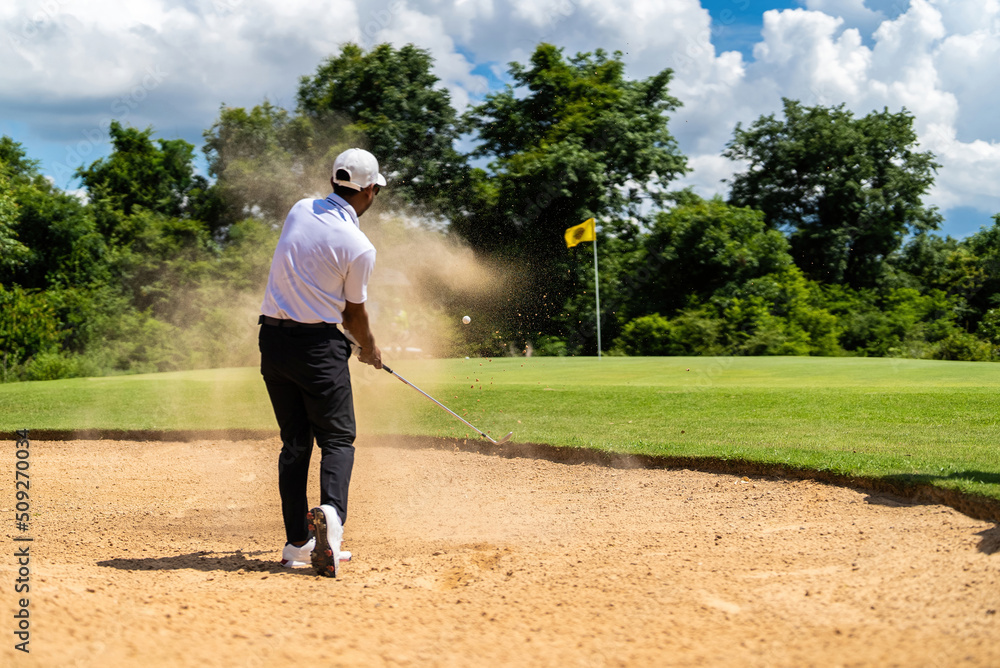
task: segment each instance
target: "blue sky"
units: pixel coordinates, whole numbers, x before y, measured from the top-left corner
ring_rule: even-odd
[[[759,0],[703,0],[701,4],[710,13],[712,20],[712,41],[718,51],[740,51],[747,60],[752,59],[752,46],[759,41],[763,15],[765,11],[772,9],[778,10],[800,8],[800,3],[794,0],[783,2],[766,2]]]
[[[994,120],[1000,97],[992,72],[1000,55],[1000,3],[996,0],[796,0],[781,2],[750,0],[430,0],[330,0],[327,13],[305,0],[134,0],[126,5],[108,0],[54,0],[49,3],[6,2],[0,10],[0,132],[20,141],[60,187],[74,188],[73,170],[108,153],[105,128],[112,117],[139,127],[153,126],[160,137],[186,139],[199,147],[221,104],[250,107],[265,99],[291,108],[299,76],[310,73],[343,42],[416,44],[434,55],[437,73],[459,110],[504,82],[507,62],[524,60],[539,41],[553,42],[571,53],[601,48],[623,51],[630,76],[643,77],[670,66],[676,74],[670,91],[685,104],[671,119],[671,127],[694,171],[680,183],[706,195],[726,192],[722,183],[738,166],[719,156],[734,126],[780,110],[782,96],[813,104],[845,104],[859,116],[887,105],[893,112],[904,107],[914,114],[923,149],[932,150],[943,165],[927,201],[946,213],[945,233],[960,237],[975,231],[1000,210],[1000,196],[991,185],[1000,179],[1000,130]]]

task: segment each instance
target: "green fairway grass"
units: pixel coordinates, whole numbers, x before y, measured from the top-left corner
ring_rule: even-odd
[[[438,360],[399,360],[393,369],[496,438],[512,430],[519,441],[640,454],[703,457],[785,465],[846,475],[926,483],[1000,500],[1000,364],[869,358],[698,358],[511,358]],[[258,370],[246,368],[24,383],[0,385],[0,427],[4,429],[207,430],[222,429],[277,429]],[[474,437],[475,433],[388,374],[354,366],[359,432]]]

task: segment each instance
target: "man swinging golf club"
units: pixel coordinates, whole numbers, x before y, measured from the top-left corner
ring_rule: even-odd
[[[280,431],[282,447],[278,463],[279,490],[287,542],[282,553],[282,564],[289,567],[312,565],[320,576],[337,577],[341,561],[351,556],[340,550],[353,463],[356,428],[348,362],[352,352],[351,344],[337,325],[344,327],[360,348],[359,360],[382,369],[381,353],[370,330],[366,308],[367,284],[375,262],[376,250],[359,226],[359,218],[368,210],[380,188],[387,185],[374,155],[354,147],[336,156],[331,183],[334,192],[324,199],[302,199],[288,212],[272,261],[261,310],[259,340],[262,373]],[[314,437],[322,455],[320,467],[320,505],[309,511],[306,490]]]

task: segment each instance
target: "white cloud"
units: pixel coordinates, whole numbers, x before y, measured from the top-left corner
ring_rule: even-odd
[[[717,194],[723,194],[728,192],[728,186],[722,182],[732,177],[733,171],[733,162],[716,153],[704,153],[690,156],[688,163],[691,173],[681,179],[675,184],[677,189],[689,187],[702,197],[709,198]]]
[[[942,22],[947,33],[960,35],[973,33],[985,29],[996,34],[998,13],[1000,13],[1000,0],[938,0],[933,4],[941,9],[942,15]]]
[[[487,80],[472,71],[485,64],[502,77],[510,60],[524,62],[540,41],[551,41],[571,54],[602,48],[622,51],[631,77],[645,77],[670,66],[676,73],[670,92],[684,103],[671,119],[671,128],[696,171],[684,180],[705,194],[727,190],[718,181],[729,176],[734,166],[719,156],[737,121],[747,125],[763,114],[780,112],[782,96],[810,104],[845,104],[859,116],[886,106],[893,112],[904,106],[915,115],[922,145],[936,153],[942,166],[930,201],[943,207],[967,205],[1000,212],[1000,195],[991,192],[1000,175],[1000,131],[994,121],[1000,100],[994,72],[1000,57],[1000,0],[803,0],[804,9],[766,12],[753,60],[746,62],[738,52],[718,53],[712,42],[712,30],[726,30],[725,20],[714,26],[698,0],[443,0],[334,0],[321,6],[302,0],[136,0],[127,4],[105,0],[11,0],[0,7],[0,118],[17,120],[37,135],[66,142],[68,164],[94,146],[103,123],[114,116],[141,127],[151,123],[162,136],[183,136],[194,142],[214,119],[221,103],[250,107],[265,98],[292,108],[299,77],[310,73],[348,39],[369,46],[386,40],[398,46],[411,42],[433,53],[436,73],[459,110],[484,92]]]
[[[86,116],[115,115],[115,103],[125,97],[135,117],[154,122],[204,123],[204,114],[217,108],[221,102],[249,103],[272,91],[288,97],[299,77],[331,50],[330,34],[357,39],[359,34],[353,2],[337,0],[322,14],[304,0],[284,0],[279,4],[258,0],[223,0],[169,5],[146,1],[125,4],[87,0],[50,0],[44,13],[17,5],[0,17],[0,28],[9,36],[0,77],[2,89],[19,93],[5,96],[7,105],[37,106],[58,114],[81,108]]]
[[[995,184],[1000,181],[1000,143],[978,140],[963,142],[956,138],[954,128],[949,126],[930,126],[924,134],[922,148],[933,151],[942,167],[938,174],[930,200],[942,209],[960,206],[970,206],[991,214],[1000,212]]]
[[[816,8],[857,7],[857,3],[808,2],[809,10],[766,11],[760,42],[754,48],[754,60],[745,66],[745,75],[715,88],[684,113],[700,117],[702,125],[725,129],[724,133],[700,129],[689,162],[696,172],[683,180],[703,194],[735,167],[716,156],[730,137],[735,122],[750,123],[763,114],[780,112],[780,97],[791,97],[811,106],[844,104],[859,116],[887,107],[893,112],[905,107],[913,115],[922,150],[932,150],[942,166],[926,202],[942,209],[967,205],[988,213],[1000,212],[1000,197],[993,186],[1000,178],[1000,133],[994,121],[1000,102],[1000,90],[995,85],[993,72],[1000,55],[1000,5],[996,0],[981,4],[948,0],[913,0],[905,11],[880,23],[867,46],[855,26],[860,19],[819,12]]]
[[[441,19],[398,5],[382,29],[367,34],[368,46],[382,41],[400,45],[412,43],[435,54],[435,74],[441,81],[442,86],[449,90],[453,106],[458,110],[463,110],[468,104],[471,96],[482,96],[489,90],[485,77],[472,74],[473,64],[458,52],[454,40],[445,30]]]
[[[996,123],[997,111],[1000,106],[1000,89],[994,84],[995,76],[991,76],[1000,61],[1000,31],[995,22],[1000,10],[993,13],[994,25],[965,34],[948,36],[938,48],[936,61],[940,79],[945,82],[959,105],[955,121],[957,136],[964,141],[980,139],[997,141],[1000,137],[1000,126]]]
[[[866,37],[876,30],[886,17],[881,11],[873,10],[867,6],[864,0],[805,0],[806,9],[843,19],[846,25],[857,28],[862,36]]]
[[[863,45],[858,31],[852,27],[841,31],[843,20],[822,13],[797,9],[780,12],[773,10],[764,13],[763,41],[755,46],[754,77],[773,81],[785,91],[784,96],[797,98],[809,96],[823,99],[824,104],[858,97],[865,84],[871,61],[871,52]]]

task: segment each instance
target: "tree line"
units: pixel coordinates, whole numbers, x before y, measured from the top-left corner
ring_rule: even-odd
[[[326,191],[332,158],[347,146],[362,145],[378,156],[391,182],[387,209],[461,238],[480,258],[515,269],[503,298],[480,303],[458,294],[442,294],[441,303],[456,314],[475,308],[477,325],[454,340],[454,353],[495,355],[529,346],[538,354],[595,355],[593,277],[588,246],[566,249],[562,231],[592,216],[597,220],[605,353],[635,355],[862,355],[993,361],[1000,355],[1000,220],[962,241],[936,235],[942,216],[922,202],[939,167],[931,153],[919,150],[910,112],[874,111],[860,118],[842,106],[809,106],[785,99],[782,113],[736,127],[723,155],[737,164],[727,197],[704,198],[670,186],[689,169],[669,129],[670,114],[683,103],[669,94],[670,69],[641,80],[628,80],[621,54],[598,51],[570,56],[543,42],[526,62],[509,65],[510,84],[459,113],[433,73],[433,59],[422,49],[383,44],[366,51],[350,43],[300,80],[294,111],[265,101],[251,109],[223,106],[203,138],[209,178],[196,174],[194,145],[182,140],[155,139],[154,130],[110,124],[111,154],[77,170],[85,197],[56,189],[12,137],[0,139],[0,380],[36,379],[251,364],[253,323],[231,324],[256,306],[280,223],[291,203],[308,193]]]

